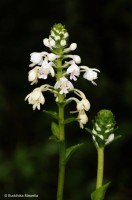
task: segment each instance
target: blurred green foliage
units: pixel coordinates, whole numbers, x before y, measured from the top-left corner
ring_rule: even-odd
[[[40,111],[32,111],[31,106],[24,102],[24,97],[35,87],[29,85],[27,80],[28,66],[30,62],[30,53],[35,51],[38,52],[46,50],[42,43],[43,39],[48,36],[50,30],[54,23],[60,23],[65,24],[70,34],[70,38],[69,42],[77,42],[78,46],[76,53],[80,55],[82,59],[82,65],[87,65],[94,68],[99,68],[101,72],[97,81],[97,87],[95,87],[81,78],[75,85],[86,93],[87,97],[91,103],[91,108],[89,112],[89,121],[88,125],[91,129],[91,122],[97,112],[101,109],[110,109],[115,115],[117,123],[119,127],[118,132],[124,136],[120,139],[106,148],[105,157],[105,174],[106,182],[110,180],[112,183],[107,193],[107,200],[130,200],[132,195],[132,185],[131,181],[132,173],[132,152],[131,148],[132,138],[132,68],[132,31],[131,27],[132,23],[132,4],[131,0],[117,0],[111,1],[95,0],[91,1],[83,0],[52,0],[46,1],[22,0],[18,1],[14,0],[2,0],[0,3],[0,14],[1,18],[0,23],[1,28],[0,35],[1,36],[0,55],[1,64],[0,73],[0,194],[2,198],[4,193],[16,194],[35,193],[39,195],[39,199],[52,200],[56,198],[56,194],[58,167],[58,149],[57,145],[47,139],[51,136],[51,129],[50,127],[52,119]],[[90,198],[90,193],[95,189],[96,167],[96,152],[91,141],[91,136],[84,131],[80,129],[76,122],[66,127],[67,132],[66,137],[67,146],[82,142],[86,143],[84,147],[76,152],[68,163],[66,172],[65,191],[65,195],[64,200],[85,200]],[[47,93],[46,100],[44,109],[56,110],[54,98]],[[69,115],[69,110],[74,110],[74,103],[67,110],[67,115]]]

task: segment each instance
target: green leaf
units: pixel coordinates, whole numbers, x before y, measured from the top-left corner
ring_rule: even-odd
[[[78,149],[84,145],[84,143],[80,143],[82,144],[78,144],[70,147],[66,149],[66,157],[65,158],[66,162],[67,162],[73,153]]]
[[[58,115],[57,112],[53,111],[49,111],[43,110],[43,112],[56,119],[58,119]]]
[[[65,120],[64,119],[64,124],[67,124],[72,122],[77,121],[77,118],[76,118],[72,117],[74,118],[69,118]]]
[[[52,122],[51,126],[51,130],[54,136],[58,139],[59,139],[59,129],[58,125],[54,122]]]
[[[85,128],[87,132],[93,135],[92,130],[88,128]]]
[[[59,142],[61,142],[53,135],[49,137],[49,140],[51,140],[58,143]]]
[[[107,189],[110,184],[110,182],[108,182],[108,183],[100,187],[93,192],[92,191],[91,198],[93,200],[104,200],[105,194]]]

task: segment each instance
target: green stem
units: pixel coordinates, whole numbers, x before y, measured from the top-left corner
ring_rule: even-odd
[[[98,163],[97,172],[97,176],[96,189],[97,189],[102,186],[103,181],[103,177],[104,163],[104,147],[99,147],[97,148],[98,156]]]
[[[63,200],[63,194],[64,186],[65,170],[65,138],[64,123],[63,125],[64,119],[64,109],[63,105],[59,104],[59,124],[60,136],[59,151],[59,168],[58,183],[57,196],[57,200]]]
[[[57,196],[57,200],[63,200],[64,181],[65,175],[65,150],[66,152],[65,147],[65,137],[64,120],[64,106],[63,104],[65,96],[61,94],[58,94],[58,114],[59,118],[58,122],[59,126],[59,134],[60,132],[59,138],[60,142],[59,143],[59,168],[58,181]],[[56,61],[57,69],[56,80],[59,80],[62,76],[63,72],[62,67],[62,59],[60,58]]]

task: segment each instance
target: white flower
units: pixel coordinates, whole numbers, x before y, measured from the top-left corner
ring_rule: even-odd
[[[49,61],[53,61],[60,56],[53,54],[55,53],[49,53],[48,52],[47,57]]]
[[[32,86],[33,84],[38,82],[39,74],[39,67],[36,67],[34,68],[28,72],[28,77],[29,83],[30,81]]]
[[[86,98],[84,99],[83,99],[77,103],[77,110],[79,111],[84,110],[88,111],[90,108],[90,103]]]
[[[39,74],[40,72],[39,78],[42,79],[40,78],[45,79],[47,79],[49,73],[50,74],[51,74],[52,77],[54,77],[55,73],[53,68],[52,65],[54,63],[50,62],[48,63],[46,59],[45,59],[42,64],[42,65],[39,69]]]
[[[77,89],[74,89],[74,93],[80,97],[82,99],[86,99],[86,98],[85,94],[81,91]]]
[[[60,43],[61,46],[65,46],[66,44],[66,40],[61,40]]]
[[[84,78],[90,81],[95,85],[97,84],[93,81],[98,78],[97,76],[97,72],[101,72],[97,69],[95,68],[90,68],[86,66],[80,66],[80,69],[82,69],[81,72],[85,72],[83,76]]]
[[[36,52],[34,52],[29,55],[31,56],[30,61],[33,63],[28,66],[32,67],[36,65],[36,64],[40,65],[41,64],[43,60],[43,56],[44,56],[48,53],[44,52],[40,52],[42,53]]]
[[[68,52],[73,51],[77,48],[77,44],[76,43],[72,43],[69,47],[64,49],[63,53],[67,53]]]
[[[67,31],[66,33],[65,31],[64,36],[63,38],[67,38],[69,35]]]
[[[43,43],[46,47],[50,47],[49,43],[49,39],[48,38],[44,38],[46,39],[43,39]]]
[[[94,136],[96,136],[102,140],[104,140],[104,136],[100,134],[98,134],[98,132],[93,128],[92,132]]]
[[[51,38],[49,38],[49,43],[51,48],[54,47],[55,47],[55,40],[54,40]]]
[[[77,43],[72,43],[69,48],[70,48],[71,51],[74,51],[77,47]]]
[[[50,34],[53,36],[55,37],[53,38],[57,41],[58,40],[60,40],[60,36],[53,34],[55,35]]]
[[[76,55],[65,55],[64,58],[72,58],[75,63],[77,64],[81,63],[81,59],[80,56]]]
[[[42,87],[37,87],[39,88],[34,89],[31,93],[26,96],[25,100],[28,100],[28,103],[33,105],[33,109],[34,111],[37,107],[38,110],[40,110],[40,104],[44,104],[45,103],[45,99],[42,93]]]
[[[78,119],[80,126],[80,128],[84,128],[84,125],[88,122],[88,118],[84,110],[81,110],[78,115]]]
[[[80,70],[78,66],[76,65],[74,61],[71,61],[71,65],[72,66],[68,67],[67,72],[67,74],[70,74],[70,78],[72,81],[72,78],[75,82],[77,80],[76,75],[78,77],[80,74]]]
[[[101,131],[101,129],[97,123],[95,123],[95,126],[97,131]]]
[[[55,48],[55,40],[54,40],[51,38],[47,39],[49,38],[45,38],[43,41],[43,43],[45,46],[50,48],[51,50],[54,46]]]
[[[83,92],[77,89],[74,89],[74,93],[79,96],[82,100],[80,101],[76,98],[72,97],[68,99],[70,100],[74,100],[76,102],[77,106],[77,111],[79,111],[83,110],[88,111],[90,108],[90,103]]]
[[[63,77],[61,77],[56,83],[54,87],[56,89],[60,89],[60,94],[67,94],[69,91],[74,89],[74,88],[71,82],[70,81],[69,82],[67,78]]]
[[[105,143],[106,144],[108,144],[113,141],[115,136],[113,132],[112,135],[111,133]]]

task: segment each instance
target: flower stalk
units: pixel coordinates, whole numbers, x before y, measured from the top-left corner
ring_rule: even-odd
[[[59,121],[58,119],[59,129],[59,140],[60,138],[59,147],[59,166],[58,181],[57,198],[57,200],[62,200],[63,198],[64,183],[65,173],[65,135],[64,118],[64,107],[63,103],[64,99],[64,95],[63,94],[59,94],[58,97],[58,113]],[[58,60],[58,65],[57,80],[60,79],[60,78],[62,75],[61,61]]]
[[[96,189],[91,194],[91,199],[94,200],[104,200],[106,191],[110,183],[110,182],[103,184],[104,163],[104,148],[116,139],[117,139],[121,136],[115,136],[115,130],[117,129],[116,124],[115,118],[113,114],[110,110],[103,109],[98,112],[93,121],[93,126],[92,130],[91,130],[87,128],[86,129],[91,135],[92,133],[92,138],[97,151],[97,172],[96,185]]]
[[[103,178],[104,164],[104,147],[99,147],[97,150],[98,159],[97,170],[97,174],[96,185],[96,189],[97,189],[102,186],[103,182]]]
[[[64,183],[65,173],[65,166],[66,168],[65,164],[66,166],[65,161],[65,135],[64,120],[64,106],[60,104],[59,105],[59,127],[60,135],[59,150],[59,167],[58,182],[57,196],[57,200],[62,200],[63,198]]]
[[[58,105],[59,109],[59,127],[60,135],[59,150],[59,167],[58,182],[57,196],[57,200],[63,200],[63,194],[64,186],[65,170],[65,150],[66,152],[65,147],[65,135],[64,120],[64,106],[61,104]]]

